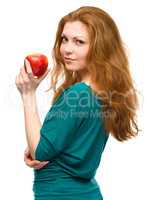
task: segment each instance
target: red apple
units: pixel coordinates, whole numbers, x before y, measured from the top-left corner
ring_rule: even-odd
[[[31,66],[34,76],[35,76],[39,77],[43,75],[47,69],[48,65],[48,59],[45,55],[38,53],[33,53],[35,54],[31,54],[25,57],[25,60],[26,58],[29,62]],[[26,71],[26,67],[24,63],[25,69]]]

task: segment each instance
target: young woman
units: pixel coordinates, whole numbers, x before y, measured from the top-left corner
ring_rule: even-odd
[[[49,89],[53,89],[54,93],[52,105],[48,112],[42,126],[38,115],[35,92],[38,86],[48,73],[48,70],[39,80],[33,77],[30,65],[26,60],[27,73],[22,66],[20,73],[16,78],[16,85],[21,95],[24,108],[26,135],[28,146],[26,150],[24,159],[27,165],[34,168],[34,174],[35,176],[33,188],[35,200],[72,199],[85,200],[85,199],[98,200],[102,200],[103,198],[99,185],[95,179],[96,170],[99,166],[102,154],[110,134],[121,142],[131,138],[138,134],[138,128],[135,119],[136,115],[137,101],[136,93],[130,73],[128,59],[117,27],[114,21],[106,12],[99,8],[86,6],[76,10],[63,17],[59,23],[53,50],[53,55],[54,65],[51,71],[51,85]]]

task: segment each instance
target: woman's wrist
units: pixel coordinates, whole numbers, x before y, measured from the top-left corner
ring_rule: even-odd
[[[34,91],[33,93],[23,94],[22,97],[23,106],[26,108],[34,109],[35,106],[36,108],[36,94]]]
[[[22,100],[24,101],[28,99],[34,98],[36,96],[36,92],[35,91],[33,92],[25,93],[21,94]]]

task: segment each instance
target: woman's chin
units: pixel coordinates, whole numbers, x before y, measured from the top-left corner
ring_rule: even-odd
[[[74,66],[67,64],[66,65],[66,69],[72,71],[76,71],[76,68]]]

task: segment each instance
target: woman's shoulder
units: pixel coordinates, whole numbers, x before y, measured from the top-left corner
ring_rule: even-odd
[[[70,86],[65,90],[65,94],[68,98],[75,97],[75,99],[82,99],[84,97],[90,98],[91,94],[91,87],[84,82],[78,82]]]
[[[68,90],[71,91],[69,90],[76,91],[81,91],[88,90],[89,91],[90,90],[90,86],[84,82],[78,82],[68,87],[67,90]]]
[[[86,105],[89,107],[98,107],[98,106],[100,103],[99,99],[95,96],[91,87],[92,86],[90,86],[84,82],[78,82],[74,84],[65,89],[54,104],[53,106],[58,104],[60,104],[60,106],[62,101],[62,105],[68,105],[71,104],[83,106]]]
[[[81,97],[85,97],[97,100],[97,101],[99,100],[100,102],[100,98],[98,94],[98,97],[95,93],[95,91],[91,86],[84,82],[78,82],[72,85],[66,89],[68,94],[78,94],[80,98]]]
[[[94,91],[91,86],[84,82],[78,82],[74,84],[67,88],[66,95],[69,98],[70,97],[74,98],[72,97],[76,98],[74,99],[80,102],[79,104],[89,105],[89,107],[94,107],[98,108],[98,106],[100,107],[102,103],[102,102],[99,96],[96,96]]]

